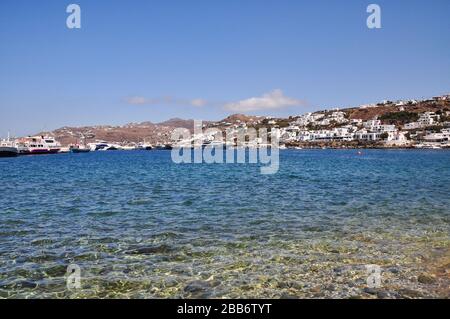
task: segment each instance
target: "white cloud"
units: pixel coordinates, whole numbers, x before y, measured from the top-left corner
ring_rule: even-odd
[[[193,106],[202,107],[200,106],[205,106],[207,103],[207,101],[203,99],[199,98],[198,99],[194,99],[190,101],[190,104]]]
[[[286,97],[280,89],[276,89],[268,93],[264,94],[260,97],[254,97],[235,102],[225,104],[225,108],[232,111],[241,112],[245,112],[261,110],[268,110],[279,109],[290,106],[295,106],[303,104],[302,101],[294,98]]]
[[[130,97],[126,99],[126,101],[128,104],[137,105],[142,105],[147,103],[147,99],[143,97],[139,96],[133,96],[135,97]]]
[[[126,103],[133,105],[187,105],[197,107],[201,107],[207,105],[208,101],[204,99],[200,98],[192,99],[193,100],[185,99],[181,99],[168,96],[161,98],[148,98],[140,96],[133,96],[125,99]]]

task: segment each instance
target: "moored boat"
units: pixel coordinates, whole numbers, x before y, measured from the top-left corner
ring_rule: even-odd
[[[83,142],[79,144],[79,143],[74,144],[69,147],[70,151],[70,152],[75,153],[87,153],[91,151],[92,150],[90,146],[86,145],[85,140],[83,137]]]
[[[18,150],[20,155],[29,155],[50,154],[55,154],[60,151],[61,147],[60,143],[56,141],[53,137],[43,136],[35,136],[33,137],[28,137],[19,139],[17,143]]]
[[[78,147],[72,147],[71,150],[72,153],[87,153],[91,151],[91,149],[86,147],[82,147],[76,146]]]
[[[59,153],[69,153],[70,152],[70,148],[68,147],[62,147],[59,151]]]
[[[9,141],[9,138],[8,140],[4,140],[0,142],[0,157],[14,157],[18,156],[18,150],[14,142]]]
[[[157,144],[155,147],[156,150],[172,150],[172,145],[168,144]]]

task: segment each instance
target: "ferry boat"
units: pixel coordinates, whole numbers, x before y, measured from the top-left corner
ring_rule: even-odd
[[[28,137],[19,139],[17,144],[18,150],[20,155],[28,155],[49,154],[55,154],[59,152],[61,148],[60,143],[56,141],[53,137],[45,136],[34,136],[32,137]]]
[[[2,140],[0,143],[0,157],[14,157],[18,156],[19,152],[18,153],[18,148],[16,147],[14,142],[9,141],[9,137],[8,140]]]

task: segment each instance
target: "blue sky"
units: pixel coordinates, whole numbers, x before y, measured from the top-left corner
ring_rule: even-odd
[[[137,121],[161,121],[174,117],[204,119],[220,119],[241,109],[243,113],[264,115],[287,116],[330,107],[350,106],[379,101],[383,99],[418,98],[450,92],[450,0],[372,1],[229,0],[137,1],[61,0],[45,1],[1,0],[0,8],[0,137],[8,131],[15,135],[30,134],[67,125],[120,124]],[[66,27],[66,8],[71,2],[81,6],[81,30],[71,30]],[[380,4],[382,11],[382,29],[368,29],[366,8],[371,3]],[[250,107],[267,103],[270,108]]]

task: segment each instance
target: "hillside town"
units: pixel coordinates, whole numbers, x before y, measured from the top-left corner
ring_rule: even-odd
[[[450,147],[450,95],[444,95],[420,101],[413,100],[392,102],[384,101],[374,105],[364,105],[356,108],[325,110],[293,117],[287,119],[267,117],[260,117],[232,116],[223,121],[214,123],[206,126],[230,130],[247,130],[252,127],[256,128],[263,127],[278,128],[281,147],[303,147],[307,148],[326,147],[342,148],[353,147],[390,147],[441,148]],[[363,112],[370,108],[375,112]],[[205,136],[206,140],[214,138],[210,136]],[[364,113],[373,114],[373,118]],[[358,113],[364,116],[358,117]]]

